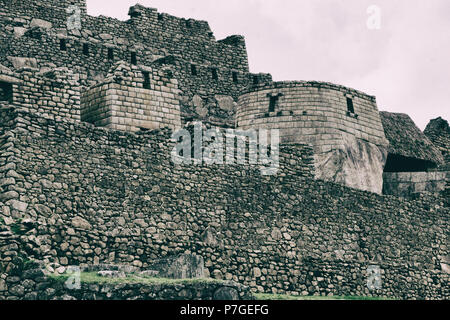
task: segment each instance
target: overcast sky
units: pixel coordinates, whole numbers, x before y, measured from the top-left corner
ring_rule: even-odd
[[[450,121],[450,0],[233,0],[139,0],[142,5],[155,8],[159,11],[182,17],[208,21],[217,39],[221,39],[233,34],[245,35],[251,72],[270,72],[276,80],[314,80],[331,82],[348,86],[376,96],[380,110],[409,114],[420,128],[424,129],[429,120],[440,116]],[[137,0],[87,0],[89,14],[110,16],[123,20],[127,19],[128,8],[136,4]],[[375,11],[368,10],[373,4],[382,11],[379,20]],[[372,29],[379,25],[380,29]]]

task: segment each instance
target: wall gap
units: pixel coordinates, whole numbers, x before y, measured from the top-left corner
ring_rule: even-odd
[[[355,112],[353,101],[351,98],[347,97],[347,109],[349,113],[354,114]]]

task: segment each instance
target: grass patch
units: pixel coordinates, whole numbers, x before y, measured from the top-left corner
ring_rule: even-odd
[[[293,296],[289,295],[271,294],[254,294],[257,300],[272,300],[270,301],[279,300],[289,301],[304,300],[389,300],[389,299],[382,297],[355,296]]]
[[[97,272],[82,272],[80,278],[80,282],[90,284],[143,284],[147,285],[158,284],[169,284],[173,285],[178,284],[186,284],[209,283],[222,283],[219,280],[202,278],[198,279],[172,279],[149,277],[140,276],[132,274],[128,275],[124,278],[114,278],[102,277],[97,274]],[[48,277],[57,281],[65,282],[68,278],[73,275],[63,274],[61,275],[49,275]]]

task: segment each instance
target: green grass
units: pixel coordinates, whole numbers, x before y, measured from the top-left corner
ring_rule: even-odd
[[[180,284],[210,283],[218,283],[222,282],[218,280],[202,278],[198,279],[172,279],[160,278],[148,277],[133,275],[128,275],[124,278],[114,278],[102,277],[97,274],[97,272],[82,272],[80,279],[81,283],[94,284],[173,284],[171,285]],[[49,277],[57,281],[65,282],[71,275],[64,274],[60,275],[49,275]]]
[[[387,298],[379,297],[356,296],[293,296],[289,295],[271,294],[255,294],[256,300],[283,300],[287,301],[298,300],[388,300]]]

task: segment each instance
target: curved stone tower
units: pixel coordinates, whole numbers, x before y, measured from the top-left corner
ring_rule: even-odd
[[[278,82],[260,86],[242,95],[239,99],[236,118],[236,127],[245,130],[252,128],[279,129],[282,144],[309,144],[313,146],[315,151],[315,158],[316,178],[334,182],[359,189],[378,193],[382,192],[382,177],[387,155],[388,142],[385,136],[375,98],[353,89],[328,83],[314,82]]]

